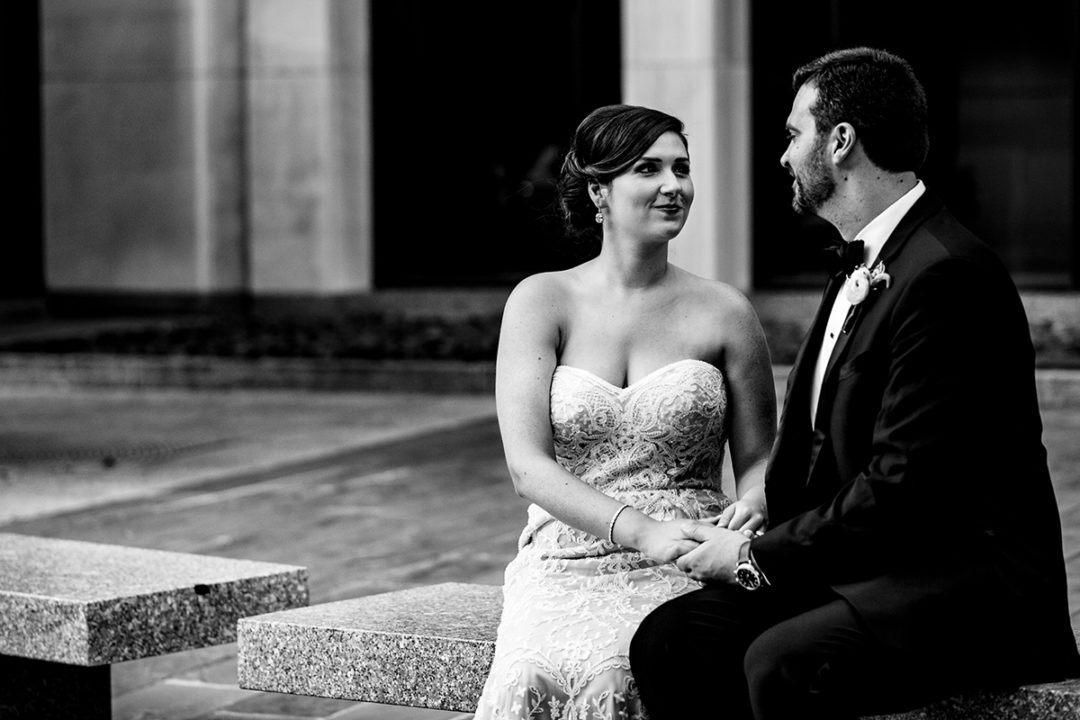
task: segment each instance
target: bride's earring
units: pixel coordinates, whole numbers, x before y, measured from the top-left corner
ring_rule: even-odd
[[[595,216],[595,222],[599,224],[602,224],[604,220],[603,214],[598,208],[598,210]]]

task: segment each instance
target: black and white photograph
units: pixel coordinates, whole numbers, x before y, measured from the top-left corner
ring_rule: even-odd
[[[873,3],[843,0],[13,0],[6,12],[7,241],[0,269],[0,720],[1080,720],[1080,0]]]

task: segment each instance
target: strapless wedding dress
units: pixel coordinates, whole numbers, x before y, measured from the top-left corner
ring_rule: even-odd
[[[640,554],[566,525],[534,504],[529,507],[527,524],[518,542],[518,553],[505,570],[504,603],[493,664],[475,716],[479,720],[525,719],[566,720],[627,720],[646,717],[630,672],[627,647],[641,620],[663,602],[700,587],[671,563],[659,564]],[[557,460],[569,472],[606,494],[657,519],[715,516],[732,501],[720,490],[726,437],[725,417],[727,394],[723,375],[714,365],[688,358],[664,366],[626,388],[620,388],[583,369],[562,365],[556,368],[551,385],[551,421]]]

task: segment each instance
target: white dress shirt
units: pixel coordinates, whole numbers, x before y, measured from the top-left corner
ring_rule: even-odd
[[[855,239],[864,241],[864,262],[867,268],[872,268],[878,254],[888,238],[905,215],[925,191],[925,186],[920,179],[915,186],[867,224]],[[834,301],[826,326],[813,375],[810,400],[810,416],[811,426],[815,427],[819,396],[830,357],[845,320],[852,305],[847,299],[843,288],[841,288]]]

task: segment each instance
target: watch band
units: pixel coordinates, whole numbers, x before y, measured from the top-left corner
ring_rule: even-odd
[[[760,576],[762,581],[763,585],[767,587],[771,585],[771,583],[754,557],[753,550],[748,543],[748,560],[753,566]]]
[[[750,548],[751,542],[748,540],[740,545],[738,555],[738,565],[747,562],[750,558]]]

